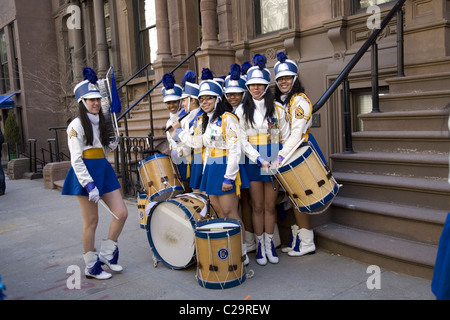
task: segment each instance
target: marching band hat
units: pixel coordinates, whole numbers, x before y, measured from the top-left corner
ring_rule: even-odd
[[[292,60],[288,59],[285,53],[280,51],[277,55],[278,62],[276,63],[274,68],[275,72],[275,80],[276,80],[281,77],[286,76],[291,76],[296,77],[298,74],[298,67],[296,63]]]
[[[214,96],[221,98],[223,94],[223,90],[221,85],[217,82],[214,80],[205,80],[201,82],[199,89],[199,97],[207,95]]]
[[[162,80],[163,82],[164,88],[162,89],[163,97],[163,102],[165,103],[173,101],[177,101],[181,99],[183,90],[180,86],[175,83],[175,79],[173,74],[169,73],[164,75]]]
[[[182,78],[182,83],[183,89],[182,98],[191,97],[197,99],[198,99],[199,90],[199,86],[196,82],[197,78],[197,75],[192,71],[187,71],[183,79]]]
[[[96,74],[94,70],[90,68],[83,68],[83,76],[84,80],[76,85],[74,89],[74,93],[78,103],[85,99],[90,99],[103,98],[97,86],[98,79]]]
[[[246,91],[247,91],[246,82],[246,78],[243,76],[241,76],[241,67],[237,64],[233,64],[230,68],[230,75],[226,77],[225,82],[225,93],[242,93]]]
[[[247,80],[246,85],[247,87],[252,84],[262,84],[267,85],[270,83],[271,77],[271,73],[266,67],[267,60],[266,57],[260,54],[256,54],[253,58],[253,62],[254,66],[250,68],[247,72]]]

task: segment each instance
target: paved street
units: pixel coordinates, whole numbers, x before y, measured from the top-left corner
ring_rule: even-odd
[[[160,262],[155,269],[145,230],[140,229],[136,204],[128,200],[129,218],[119,242],[120,252],[120,262],[125,268],[124,273],[114,275],[112,279],[106,281],[88,280],[81,275],[81,289],[68,290],[67,280],[72,274],[67,273],[68,267],[77,266],[84,272],[81,239],[82,221],[78,203],[75,197],[62,196],[59,191],[44,188],[43,180],[7,180],[6,196],[0,197],[0,274],[6,287],[7,300],[195,300],[199,301],[220,300],[346,300],[350,299],[363,300],[433,300],[434,296],[430,289],[430,281],[381,270],[380,289],[369,290],[367,282],[372,273],[367,273],[368,265],[319,250],[315,255],[299,258],[291,258],[279,251],[280,263],[276,265],[258,266],[255,261],[255,253],[250,254],[251,263],[246,272],[255,274],[237,287],[224,290],[212,290],[201,287],[196,280],[196,267],[192,266],[186,269],[177,271],[168,269]],[[100,222],[98,230],[97,247],[106,235],[111,216],[100,206]]]

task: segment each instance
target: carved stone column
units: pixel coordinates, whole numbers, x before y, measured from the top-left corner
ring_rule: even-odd
[[[231,5],[227,4],[226,0],[217,2],[221,5],[221,22],[225,23],[218,29],[223,35],[217,35],[218,25],[217,20],[218,12],[215,0],[201,0],[200,5],[202,24],[202,38],[201,51],[197,54],[199,69],[200,73],[203,68],[209,68],[214,72],[216,76],[224,76],[229,73],[230,65],[235,62],[235,54],[231,46],[230,40],[227,40],[230,36],[228,32],[228,27],[226,23],[231,12]],[[218,38],[225,40],[219,44]]]
[[[105,76],[107,71],[109,67],[109,58],[105,27],[104,0],[93,0],[94,8],[95,30],[96,41],[97,57],[98,66],[97,67],[97,71],[99,78]]]

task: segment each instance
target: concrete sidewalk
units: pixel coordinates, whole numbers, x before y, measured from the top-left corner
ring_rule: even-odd
[[[169,300],[195,300],[199,301],[218,300],[346,300],[350,299],[361,300],[431,300],[435,299],[430,289],[430,281],[381,270],[380,289],[369,289],[367,283],[374,283],[369,279],[373,274],[368,272],[368,265],[319,250],[315,255],[292,259],[279,251],[280,263],[276,265],[269,264],[263,267],[256,264],[254,252],[250,254],[250,264],[246,272],[254,271],[254,275],[239,286],[224,290],[212,290],[201,287],[196,280],[196,266],[181,270],[170,270],[160,263],[154,268],[153,255],[147,239],[146,231],[140,228],[136,204],[128,201],[129,217],[119,242],[120,252],[120,262],[125,268],[124,273],[114,275],[112,279],[106,281],[88,280],[81,275],[81,289],[69,290],[66,283],[70,275],[66,272],[70,266],[77,266],[84,272],[81,241],[82,221],[78,202],[75,197],[62,196],[59,191],[46,189],[42,180],[7,180],[6,194],[0,197],[0,274],[6,287],[7,300]],[[111,216],[100,206],[100,220],[97,235],[97,246],[106,235]]]

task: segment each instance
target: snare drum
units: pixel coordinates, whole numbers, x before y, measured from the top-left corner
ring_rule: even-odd
[[[195,234],[197,258],[197,278],[200,285],[206,288],[213,289],[224,289],[234,287],[243,283],[246,278],[243,254],[242,249],[241,226],[239,221],[232,219],[215,219],[213,220],[203,221],[198,224]]]
[[[293,204],[301,212],[309,214],[319,214],[324,212],[331,204],[338,192],[339,186],[332,175],[331,171],[323,164],[316,152],[310,145],[299,147],[283,167],[273,170],[275,176],[288,194]]]
[[[215,217],[214,211],[210,210],[208,199],[206,195],[198,193],[188,193],[155,204],[149,212],[146,229],[149,243],[155,257],[170,269],[183,269],[191,265],[195,259],[195,231],[198,221],[207,220]]]
[[[177,195],[183,193],[184,189],[175,172],[176,172],[170,159],[166,154],[156,154],[140,162],[138,168],[142,184],[148,196],[150,201],[162,201]]]

